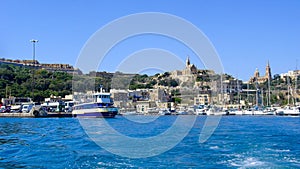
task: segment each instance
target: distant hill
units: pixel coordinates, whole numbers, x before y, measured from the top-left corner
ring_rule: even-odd
[[[40,69],[44,69],[50,71],[57,71],[64,72],[72,74],[74,73],[77,74],[82,74],[81,70],[72,66],[68,64],[60,64],[62,63],[55,64],[39,63],[39,61],[35,60],[14,60],[10,59],[0,58],[0,65],[1,63],[6,64],[10,64],[15,66],[31,68]]]

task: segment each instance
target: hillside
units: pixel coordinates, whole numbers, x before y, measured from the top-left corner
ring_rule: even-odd
[[[158,77],[159,73],[153,76],[133,74],[124,74],[119,72],[115,73],[101,72],[91,72],[85,75],[78,75],[74,76],[65,72],[56,71],[56,72],[46,70],[42,69],[34,70],[26,67],[22,67],[10,64],[0,63],[0,98],[4,98],[9,96],[22,97],[32,97],[33,81],[33,70],[34,72],[34,101],[39,102],[45,100],[43,99],[51,95],[60,96],[64,97],[64,96],[72,93],[72,81],[76,82],[76,91],[84,92],[91,89],[97,89],[101,83],[107,91],[111,88],[126,89],[151,88],[156,84],[168,86],[177,86],[178,84],[176,81],[169,78],[167,73],[160,77]],[[91,83],[95,81],[95,83]]]

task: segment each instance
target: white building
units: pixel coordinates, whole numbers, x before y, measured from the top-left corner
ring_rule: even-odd
[[[288,73],[284,73],[280,74],[280,78],[286,80],[286,77],[290,77],[293,81],[294,80],[296,76],[297,78],[300,74],[300,70],[293,70],[291,71],[286,72]]]

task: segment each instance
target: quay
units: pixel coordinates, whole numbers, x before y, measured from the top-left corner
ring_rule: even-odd
[[[50,112],[44,115],[37,115],[36,113],[36,115],[32,113],[0,113],[0,118],[68,118],[75,117],[72,113],[58,112],[52,112],[50,113]]]
[[[0,117],[15,117],[19,118],[20,117],[28,118],[35,117],[33,114],[27,113],[0,113]]]
[[[46,117],[50,118],[51,117],[57,117],[62,118],[71,117],[75,117],[77,116],[72,114],[72,113],[58,112],[50,112],[52,113],[48,112]]]

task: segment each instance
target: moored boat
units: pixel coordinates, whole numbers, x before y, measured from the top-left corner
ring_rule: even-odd
[[[285,108],[281,109],[277,109],[276,112],[277,115],[281,115],[292,116],[300,116],[300,107],[292,107],[286,106]]]
[[[74,117],[94,117],[111,118],[115,117],[118,113],[118,108],[114,107],[113,104],[114,104],[113,101],[110,96],[112,95],[109,93],[102,92],[102,87],[99,92],[92,94],[92,101],[90,102],[74,105],[72,113]]]
[[[171,112],[167,109],[161,109],[158,114],[161,115],[171,115]]]

